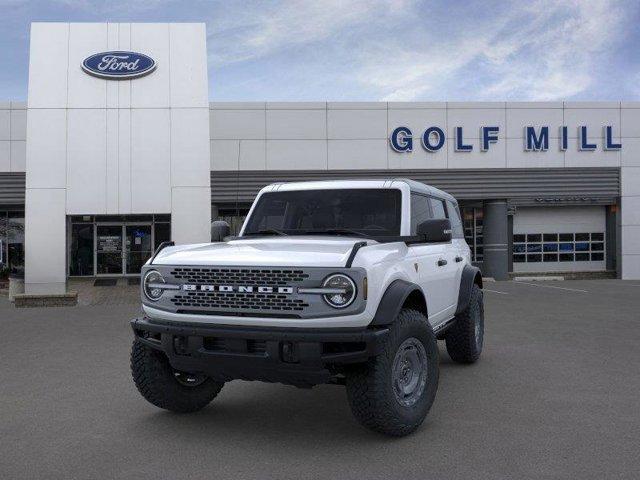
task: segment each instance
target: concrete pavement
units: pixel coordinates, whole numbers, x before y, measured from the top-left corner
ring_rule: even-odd
[[[468,367],[453,364],[442,347],[439,393],[425,424],[413,435],[402,439],[387,438],[361,428],[351,416],[343,387],[324,386],[305,391],[287,386],[235,381],[225,386],[219,397],[200,413],[180,416],[159,410],[142,400],[130,378],[128,356],[132,337],[127,321],[139,311],[136,304],[16,310],[0,296],[0,477],[10,479],[34,478],[63,479],[152,478],[317,479],[466,479],[637,478],[640,417],[640,282],[598,280],[537,283],[487,282],[485,351],[479,363]]]

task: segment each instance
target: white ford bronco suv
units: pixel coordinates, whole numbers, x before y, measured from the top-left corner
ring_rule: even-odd
[[[144,316],[130,321],[135,335],[131,356],[132,378],[143,397],[156,406],[176,412],[199,411],[218,395],[225,382],[237,379],[276,382],[303,387],[329,383],[344,385],[353,414],[364,426],[389,435],[406,435],[420,426],[434,401],[439,375],[437,339],[444,339],[449,356],[456,362],[475,363],[482,351],[484,326],[481,272],[471,264],[456,200],[447,193],[411,180],[392,179],[287,183],[269,185],[259,192],[238,236],[212,243],[191,245],[161,245],[142,270],[141,294]],[[211,234],[218,238],[229,233],[227,224],[220,230]]]

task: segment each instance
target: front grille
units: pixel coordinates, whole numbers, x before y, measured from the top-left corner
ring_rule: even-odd
[[[301,311],[310,305],[303,300],[287,298],[287,295],[273,294],[245,293],[232,292],[228,293],[218,292],[194,291],[185,291],[174,296],[170,301],[177,307],[198,307],[216,310],[233,310],[237,311],[248,310],[291,311]]]
[[[282,286],[289,285],[294,282],[301,282],[310,276],[303,271],[291,269],[262,269],[218,268],[196,267],[176,267],[171,272],[172,276],[187,283],[210,283],[230,285]]]
[[[161,265],[144,268],[143,273],[151,268],[158,269],[168,285],[175,285],[180,288],[168,288],[157,302],[151,302],[142,294],[142,299],[146,306],[180,315],[201,315],[258,318],[296,319],[319,318],[324,316],[349,315],[363,310],[364,302],[360,295],[354,304],[343,310],[337,311],[324,301],[324,296],[305,292],[300,289],[320,287],[329,275],[339,272],[343,272],[350,275],[358,285],[363,284],[364,269],[346,269],[335,267],[257,266],[221,265]]]

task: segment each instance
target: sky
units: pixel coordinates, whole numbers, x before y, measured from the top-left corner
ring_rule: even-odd
[[[0,100],[26,100],[28,73],[29,25],[31,21],[114,22],[203,22],[207,23],[210,101],[463,101],[640,100],[640,0],[491,1],[335,0],[202,1],[142,0],[128,2],[119,0],[58,0],[46,1],[0,0]]]

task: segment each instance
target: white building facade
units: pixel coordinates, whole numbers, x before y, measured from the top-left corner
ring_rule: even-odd
[[[259,187],[274,181],[327,178],[409,177],[447,190],[459,199],[465,223],[465,232],[476,262],[495,278],[506,278],[510,272],[597,272],[629,279],[640,279],[640,102],[436,102],[209,103],[206,34],[204,24],[88,24],[42,23],[32,24],[28,102],[0,102],[0,223],[4,271],[24,269],[27,293],[64,293],[68,277],[134,275],[160,241],[172,239],[178,243],[207,242],[211,219],[224,218],[237,227]],[[110,53],[116,74],[131,69],[133,75],[116,79],[92,71],[86,60],[95,55],[100,63]],[[144,77],[134,72],[147,57],[154,63]]]

